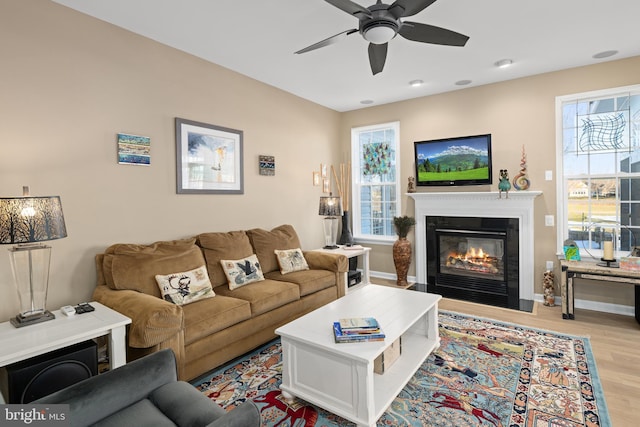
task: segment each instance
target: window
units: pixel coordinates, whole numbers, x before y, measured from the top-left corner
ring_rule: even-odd
[[[395,231],[392,218],[400,213],[400,199],[399,186],[397,180],[399,176],[399,122],[353,128],[351,137],[352,157],[353,233],[356,240],[372,243],[395,240]]]
[[[556,111],[558,115],[559,133],[558,177],[562,177],[558,190],[558,224],[563,228],[559,238],[574,240],[580,249],[581,256],[602,257],[603,241],[612,240],[617,257],[627,255],[634,246],[640,246],[640,85],[591,93],[574,95],[558,98]],[[563,247],[560,240],[558,246]]]

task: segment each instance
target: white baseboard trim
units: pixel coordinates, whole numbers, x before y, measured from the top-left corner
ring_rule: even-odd
[[[632,305],[625,305],[599,302],[588,300],[576,299],[574,303],[576,308],[603,312],[628,316],[635,316],[635,307]],[[396,280],[396,274],[376,271],[371,271],[370,276],[372,279],[377,277],[388,280]],[[534,294],[534,301],[544,303],[543,294]],[[555,296],[555,305],[561,305],[561,296]],[[410,283],[415,283],[417,277],[411,276],[407,278]]]
[[[598,302],[589,300],[575,299],[574,304],[575,308],[597,311],[628,316],[635,316],[635,307],[626,305]],[[543,294],[535,294],[534,297],[535,301],[543,303]],[[555,296],[555,305],[561,305],[562,303],[560,296]]]
[[[393,281],[397,280],[397,275],[392,273],[381,272],[377,271],[370,271],[370,277],[371,279],[375,278],[379,278],[387,280],[391,280]],[[415,283],[416,281],[416,277],[414,276],[408,276],[406,280],[410,283]]]

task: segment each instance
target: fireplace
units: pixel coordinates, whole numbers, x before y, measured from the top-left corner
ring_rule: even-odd
[[[481,221],[480,225],[468,224],[469,233],[463,234],[471,240],[457,236],[457,244],[474,242],[473,238],[495,236],[494,234],[484,235],[484,231],[503,233],[495,223],[505,220],[516,221],[505,227],[513,231],[517,229],[517,243],[505,242],[503,246],[507,259],[502,258],[502,264],[507,284],[503,285],[497,274],[486,277],[495,281],[489,283],[499,289],[501,293],[508,293],[507,301],[516,294],[519,301],[520,309],[529,311],[534,299],[534,200],[543,193],[539,191],[514,191],[509,193],[508,200],[504,195],[500,199],[498,192],[420,192],[407,194],[415,201],[415,229],[414,258],[417,284],[426,288],[431,277],[446,273],[448,279],[460,282],[475,282],[478,272],[468,272],[465,276],[451,277],[451,270],[438,271],[439,265],[428,265],[427,258],[428,245],[436,245],[434,238],[427,238],[427,217],[470,218]],[[517,286],[518,292],[511,292],[509,286]],[[446,239],[441,245],[454,245]],[[444,231],[452,228],[448,226],[441,226]],[[470,288],[469,293],[480,292]],[[514,256],[510,256],[510,251],[516,251]],[[500,244],[494,244],[498,249]]]
[[[427,291],[452,298],[516,309],[520,309],[518,264],[519,256],[519,220],[514,218],[499,218],[426,216]]]

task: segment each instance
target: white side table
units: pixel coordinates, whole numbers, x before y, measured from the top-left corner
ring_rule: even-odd
[[[109,361],[111,370],[126,363],[126,347],[125,343],[126,325],[131,324],[131,319],[97,302],[90,302],[96,311],[67,317],[58,310],[53,311],[56,319],[45,322],[20,328],[16,328],[9,322],[0,323],[0,367],[1,367],[58,349],[67,347],[77,343],[102,336],[108,336]],[[4,402],[4,398],[0,393],[0,404]]]
[[[361,256],[363,263],[361,283],[350,288],[348,285],[348,277],[345,277],[345,295],[350,291],[360,288],[370,283],[369,253],[372,248],[356,245],[349,247],[339,245],[339,249],[313,249],[316,251],[344,255],[348,258],[351,258]],[[345,276],[349,275],[345,272]]]

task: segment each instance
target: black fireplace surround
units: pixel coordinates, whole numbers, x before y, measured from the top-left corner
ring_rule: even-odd
[[[529,302],[519,300],[519,222],[516,218],[426,216],[427,291],[451,298],[502,307],[530,311]]]

